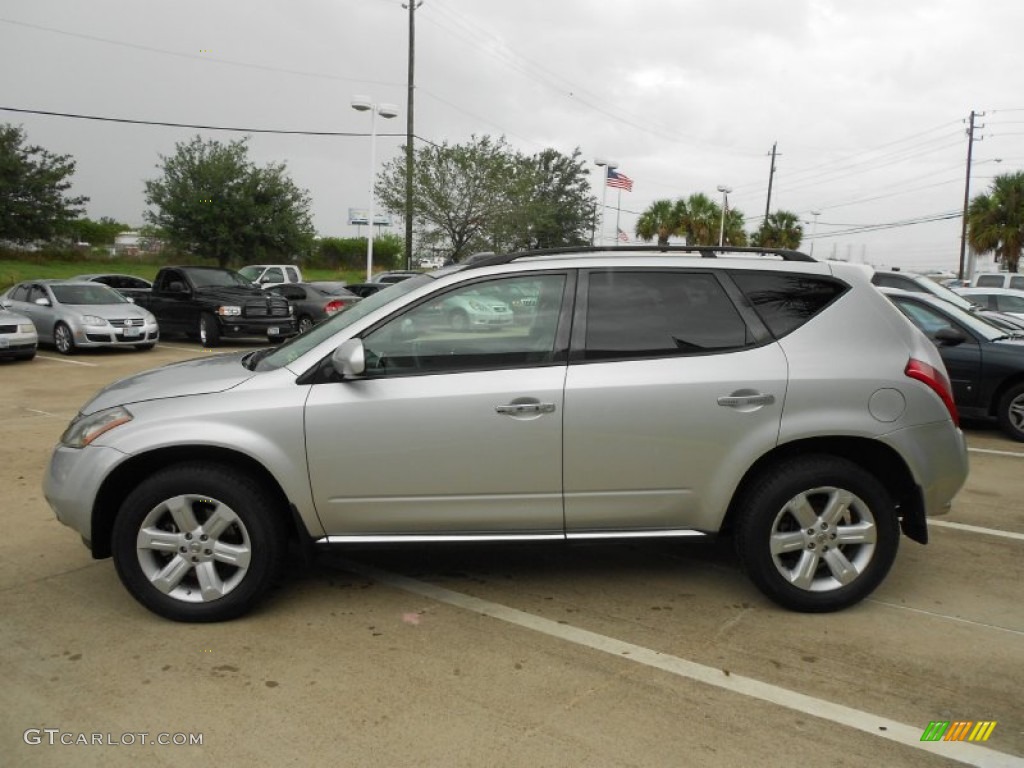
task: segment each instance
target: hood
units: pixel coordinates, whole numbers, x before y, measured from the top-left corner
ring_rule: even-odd
[[[246,352],[215,355],[172,364],[128,377],[115,382],[102,390],[81,408],[81,413],[87,414],[118,405],[126,405],[138,402],[193,395],[221,392],[236,386],[252,377],[254,373],[243,366],[241,360]]]

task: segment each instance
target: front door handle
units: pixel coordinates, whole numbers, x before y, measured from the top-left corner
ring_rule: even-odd
[[[532,402],[530,403],[516,403],[496,406],[495,411],[500,414],[516,416],[549,413],[553,413],[556,408],[554,403],[548,403]]]
[[[735,394],[728,396],[719,397],[717,400],[718,405],[726,407],[734,407],[757,406],[769,405],[775,403],[775,396],[770,394],[751,393],[753,394]]]

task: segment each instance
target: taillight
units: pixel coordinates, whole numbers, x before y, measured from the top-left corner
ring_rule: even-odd
[[[951,384],[944,373],[929,364],[919,360],[912,358],[908,361],[905,371],[906,375],[924,383],[936,393],[945,405],[955,426],[959,426],[959,416],[953,398]]]
[[[340,311],[345,308],[346,305],[344,301],[338,300],[331,300],[325,305],[324,310],[327,314],[332,314]]]

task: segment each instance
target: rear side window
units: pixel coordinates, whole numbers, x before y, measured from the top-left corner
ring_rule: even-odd
[[[716,277],[712,274],[662,271],[626,272],[592,272],[589,279],[584,360],[705,354],[745,347],[752,344],[752,338],[742,318]]]
[[[1014,275],[1010,277],[1010,283],[1009,287],[1015,289],[1024,289],[1024,275]]]
[[[991,274],[989,275],[982,275],[977,278],[976,283],[977,287],[1002,287],[1004,283],[1003,276],[998,274]]]
[[[806,275],[752,272],[731,273],[734,280],[774,336],[780,338],[800,327],[824,309],[849,288],[845,284],[833,279]]]

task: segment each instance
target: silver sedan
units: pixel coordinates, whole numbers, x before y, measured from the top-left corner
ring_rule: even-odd
[[[160,336],[156,318],[148,311],[136,305],[108,286],[92,282],[40,281],[23,282],[10,289],[3,298],[3,306],[28,317],[36,327],[40,342],[53,344],[61,354],[74,354],[77,349],[87,347],[131,345],[140,350],[152,349]]]

